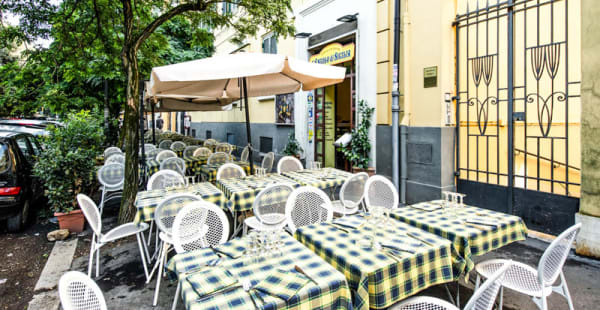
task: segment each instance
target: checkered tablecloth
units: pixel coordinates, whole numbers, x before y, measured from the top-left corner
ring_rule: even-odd
[[[453,264],[460,264],[463,260],[457,255],[449,241],[393,219],[389,219],[387,223],[381,225],[375,230],[373,224],[365,224],[357,229],[347,228],[340,229],[339,226],[328,223],[323,223],[301,227],[295,232],[294,237],[345,275],[353,294],[353,304],[356,309],[379,309],[387,307],[430,286],[453,281]],[[395,251],[391,255],[388,248],[377,249],[361,247],[358,242],[368,236],[374,236],[378,242],[391,243],[414,253]],[[409,236],[405,233],[409,233],[428,242],[424,243]],[[353,215],[352,219],[364,219],[358,215]]]
[[[299,171],[289,172],[285,172],[281,174],[292,179],[304,186],[311,186],[316,187],[323,190],[340,186],[352,175],[351,173],[341,170],[333,168],[324,168],[320,170],[310,170],[308,169]]]
[[[243,256],[236,259],[231,259],[224,256],[218,266],[228,271],[237,279],[250,281],[253,287],[269,276],[277,277],[276,269],[293,272],[297,264],[318,283],[309,281],[286,302],[282,299],[253,290],[249,291],[260,296],[255,299],[257,309],[352,309],[350,289],[343,275],[319,257],[285,233],[281,235],[285,245],[282,248],[283,255],[269,256],[256,260]],[[199,297],[185,277],[197,270],[204,270],[204,265],[218,257],[212,249],[203,249],[176,255],[168,262],[166,267],[168,276],[172,279],[180,278],[182,286],[181,293],[186,309],[216,310],[221,309],[255,309],[249,293],[240,288],[221,294],[217,294],[197,301]],[[219,247],[236,247],[240,243],[230,242]],[[274,285],[279,281],[269,281]]]
[[[200,174],[202,177],[204,181],[213,182],[213,184],[216,180],[216,175],[218,170],[223,164],[206,164],[200,166]],[[246,162],[238,161],[234,161],[233,163],[243,168],[246,174],[246,175],[250,175],[250,167],[248,163]]]
[[[466,261],[465,269],[461,273],[466,274],[475,267],[471,256],[479,256],[516,241],[524,240],[527,235],[527,227],[521,218],[515,216],[471,206],[466,206],[456,211],[438,209],[434,211],[424,211],[420,209],[441,206],[442,200],[418,203],[413,207],[409,206],[400,208],[391,213],[392,217],[409,224],[442,237],[451,241],[459,253]],[[470,218],[486,219],[498,224],[497,227],[465,223]]]
[[[155,209],[162,200],[170,195],[177,194],[187,193],[199,195],[204,200],[215,204],[221,208],[227,211],[229,210],[229,202],[220,190],[212,184],[207,182],[203,182],[192,185],[188,187],[165,190],[163,189],[138,192],[136,197],[135,204],[137,211],[134,221],[136,223],[148,222],[153,220]]]
[[[193,176],[199,174],[201,165],[205,164],[207,159],[206,157],[183,157],[186,164],[186,175]],[[160,170],[160,163],[156,160],[147,160],[146,165],[148,173],[148,177]]]
[[[295,188],[301,185],[287,177],[276,174],[268,174],[267,176],[259,178],[255,176],[248,176],[244,178],[234,178],[217,181],[216,185],[224,194],[230,202],[233,211],[242,211],[251,210],[254,200],[260,191],[267,186],[274,184],[287,184]],[[276,200],[275,196],[273,199]]]

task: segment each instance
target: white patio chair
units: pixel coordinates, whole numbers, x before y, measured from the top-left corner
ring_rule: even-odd
[[[214,139],[208,138],[210,139],[205,140],[203,144],[204,147],[210,147],[208,148],[214,147],[216,146],[218,142]]]
[[[369,177],[367,173],[362,172],[353,175],[347,179],[341,187],[339,195],[340,199],[332,202],[333,210],[334,214],[347,215],[357,213],[364,196],[365,191],[364,188]]]
[[[389,210],[397,208],[399,204],[399,198],[398,193],[393,183],[383,176],[376,175],[371,177],[366,181],[364,198],[367,210],[369,210],[373,207],[382,207]]]
[[[212,152],[209,148],[205,147],[200,147],[194,151],[193,156],[198,156],[207,157],[211,155],[212,153]]]
[[[173,246],[178,254],[225,243],[228,239],[229,233],[229,223],[225,214],[222,209],[212,203],[204,201],[193,202],[188,204],[178,212],[174,222],[172,230]],[[177,287],[172,306],[172,310],[176,309],[179,294],[181,289],[179,281]]]
[[[116,147],[112,146],[114,147],[108,147],[108,148],[104,150],[103,154],[105,159],[107,159],[110,155],[115,154],[121,154],[123,153],[120,148]]]
[[[244,162],[248,162],[249,151],[249,147],[247,146],[245,147],[244,147],[241,153],[240,157],[240,161]]]
[[[220,152],[216,152],[212,154],[208,157],[207,164],[222,164],[231,162],[231,158],[229,154],[228,153]]]
[[[172,238],[172,229],[175,218],[178,212],[189,203],[202,200],[201,196],[189,194],[176,194],[169,196],[159,203],[154,212],[154,222],[156,223],[160,243],[156,249],[159,249],[158,258],[146,282],[148,284],[155,271],[157,271],[157,280],[153,302],[153,306],[157,306],[158,295],[160,288],[160,284],[163,273],[163,267],[166,262],[168,252],[173,243]]]
[[[231,145],[227,143],[218,143],[215,148],[215,152],[219,152],[230,153],[232,149]]]
[[[172,186],[176,187],[179,186],[185,186],[186,182],[185,178],[179,173],[175,171],[171,170],[162,170],[153,174],[150,178],[147,185],[147,190],[161,189]]]
[[[154,149],[146,150],[145,155],[146,156],[146,160],[155,160],[157,155],[161,150],[156,148]]]
[[[156,156],[156,160],[160,163],[162,163],[162,161],[168,158],[175,157],[177,157],[177,154],[174,152],[170,150],[162,150],[164,151],[160,151]]]
[[[496,298],[501,287],[502,280],[506,275],[507,270],[510,266],[512,262],[508,261],[502,266],[478,289],[476,289],[474,293],[465,306],[464,310],[491,310],[495,303]],[[409,299],[389,308],[389,310],[459,310],[456,306],[441,299],[432,297],[420,296],[418,297],[414,297]]]
[[[265,169],[266,173],[270,173],[272,170],[274,159],[274,153],[272,152],[268,152],[263,158],[262,162],[261,163],[261,168]]]
[[[63,310],[107,310],[106,302],[103,293],[95,282],[88,276],[81,272],[75,271],[69,271],[61,276],[58,287],[60,300]]]
[[[333,218],[333,213],[331,201],[323,191],[317,188],[309,186],[304,186],[296,189],[292,192],[288,198],[285,209],[285,213],[287,224],[292,233],[298,228],[304,226],[322,222],[329,221]]]
[[[92,229],[93,233],[89,258],[88,269],[88,276],[91,276],[94,256],[96,256],[96,277],[99,277],[100,261],[100,248],[107,243],[131,236],[136,235],[144,272],[147,280],[149,277],[146,260],[149,259],[148,252],[145,243],[143,232],[149,228],[149,224],[143,223],[136,224],[132,222],[120,225],[103,234],[102,231],[102,222],[100,214],[96,205],[88,196],[81,194],[77,194],[77,201],[89,225]]]
[[[123,153],[114,153],[108,156],[103,164],[105,165],[113,163],[125,164],[125,157]]]
[[[166,139],[164,140],[163,140],[159,143],[158,148],[161,149],[166,150],[170,150],[170,147],[173,142],[172,140]]]
[[[184,149],[183,154],[184,157],[190,157],[194,156],[194,152],[198,149],[200,148],[200,146],[194,145],[190,146],[188,146]]]
[[[99,206],[100,214],[104,213],[103,212],[103,208],[106,202],[114,199],[118,199],[122,197],[122,193],[124,181],[124,165],[120,163],[108,163],[103,166],[98,170],[97,175],[98,180],[101,185],[101,190],[102,190],[100,203]],[[118,156],[114,155],[110,157]]]
[[[259,192],[253,203],[253,210],[254,216],[244,219],[243,235],[246,235],[248,227],[260,231],[266,231],[282,229],[286,226],[286,222],[285,209],[288,198],[294,189],[286,184],[276,184],[268,187]]]
[[[303,170],[303,167],[301,161],[296,158],[292,156],[285,156],[279,160],[277,167],[277,173],[280,174],[284,172],[290,172]]]
[[[146,143],[145,142],[144,147],[145,151],[147,152],[147,151],[156,149],[156,146],[154,144]]]
[[[186,175],[186,162],[182,158],[176,157],[171,157],[164,159],[160,164],[160,170],[162,171],[167,170],[171,170],[179,173],[183,176],[185,177]]]
[[[540,309],[544,310],[548,309],[547,302],[547,297],[555,292],[565,297],[568,303],[569,309],[574,310],[573,304],[562,269],[570,251],[573,243],[581,227],[581,222],[572,226],[560,234],[548,247],[544,252],[539,262],[537,270],[531,266],[518,262],[514,262],[508,270],[505,277],[502,282],[502,286],[532,297],[533,301]],[[475,267],[477,274],[476,287],[479,285],[480,277],[488,278],[507,261],[499,258],[478,263]],[[500,310],[502,307],[502,296],[503,292],[501,290],[500,295]],[[560,284],[556,286],[552,286],[557,280],[560,276]]]
[[[246,174],[242,167],[232,163],[226,163],[219,167],[217,171],[216,178],[217,181],[222,179],[235,178],[241,178],[246,176]]]
[[[183,142],[181,141],[175,141],[170,145],[170,149],[175,152],[177,152],[184,151],[187,145]]]

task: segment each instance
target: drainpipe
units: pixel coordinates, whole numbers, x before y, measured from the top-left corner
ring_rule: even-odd
[[[410,70],[408,41],[410,43],[408,29],[410,24],[409,17],[408,0],[405,0],[405,7],[402,22],[403,20],[403,35],[404,39],[403,50],[403,71],[404,80],[403,78],[404,86],[404,110],[402,122],[400,129],[400,173],[401,171],[400,180],[400,203],[405,206],[406,202],[406,192],[407,170],[407,143],[408,133],[407,129],[410,124],[411,102],[410,93]]]
[[[393,182],[396,188],[399,188],[399,135],[398,131],[399,127],[399,114],[400,110],[399,105],[399,64],[400,42],[400,0],[395,0],[394,33],[393,64],[393,70],[392,105],[391,109],[392,113],[392,176]]]

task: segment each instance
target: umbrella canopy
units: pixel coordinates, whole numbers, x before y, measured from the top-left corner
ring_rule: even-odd
[[[217,99],[205,97],[188,98],[178,97],[161,97],[147,98],[145,109],[146,111],[165,112],[171,112],[184,111],[188,112],[195,111],[227,111],[232,109],[232,103],[233,99]],[[151,104],[154,104],[153,111]]]
[[[310,90],[342,82],[345,77],[346,68],[311,63],[283,55],[275,54],[251,53],[236,53],[153,68],[148,90],[151,96],[167,95],[190,96],[201,96],[217,98],[239,97],[241,86],[237,78],[246,78],[248,97],[263,96],[295,92],[299,90]],[[227,97],[223,96],[225,91]]]

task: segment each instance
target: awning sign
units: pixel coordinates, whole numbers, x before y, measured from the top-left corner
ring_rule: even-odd
[[[344,45],[339,44],[341,43],[331,43],[323,48],[319,53],[312,56],[309,59],[310,62],[315,63],[329,65],[333,65],[341,63],[352,60],[355,54],[355,44],[351,43]]]

